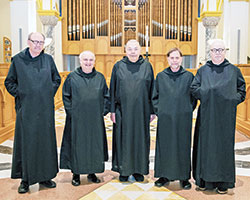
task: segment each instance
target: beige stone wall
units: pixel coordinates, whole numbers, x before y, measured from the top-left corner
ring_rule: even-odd
[[[10,17],[10,1],[8,0],[0,0],[0,33],[0,63],[3,63],[3,38],[4,36],[9,38],[10,40],[11,34]]]
[[[247,22],[249,22],[248,29],[248,56],[250,59],[250,20]],[[249,15],[250,13],[250,0],[249,2]]]
[[[218,24],[217,29],[217,38],[223,39],[224,29],[224,15],[222,12],[221,18]]]

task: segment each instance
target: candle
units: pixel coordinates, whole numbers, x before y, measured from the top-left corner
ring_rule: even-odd
[[[146,27],[146,38],[145,36],[146,42],[146,52],[148,52],[148,43],[149,39],[148,32],[148,24]]]

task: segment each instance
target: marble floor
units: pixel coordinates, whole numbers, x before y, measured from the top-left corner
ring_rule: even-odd
[[[203,200],[207,199],[211,200],[215,199],[230,200],[228,199],[243,200],[248,200],[250,195],[250,139],[236,130],[235,148],[236,170],[236,187],[232,189],[225,195],[219,195],[214,191],[196,191],[193,178],[191,180],[192,186],[192,190],[183,190],[181,189],[178,181],[171,182],[169,186],[158,188],[154,186],[153,182],[156,180],[153,174],[155,141],[156,139],[156,128],[157,120],[152,121],[150,129],[151,133],[150,169],[150,174],[145,177],[145,181],[141,183],[137,183],[131,175],[128,183],[120,183],[118,180],[118,173],[112,172],[111,170],[111,155],[112,124],[108,115],[105,119],[109,149],[110,160],[105,165],[106,172],[97,175],[101,179],[101,183],[97,184],[89,183],[85,175],[81,175],[81,185],[77,187],[72,186],[71,183],[72,173],[68,170],[60,170],[57,177],[54,179],[57,183],[57,187],[53,189],[44,188],[38,184],[30,186],[30,191],[25,194],[18,194],[17,189],[21,180],[10,179],[10,172],[12,155],[13,138],[11,138],[0,145],[0,199],[6,200],[23,199],[45,199],[72,200],[76,199],[85,200],[137,200],[151,200],[186,199]],[[61,143],[65,117],[64,109],[61,108],[56,111],[56,128],[58,148],[58,152],[60,152],[60,145]]]

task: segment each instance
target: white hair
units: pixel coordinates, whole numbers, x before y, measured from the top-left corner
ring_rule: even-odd
[[[209,47],[211,48],[211,46],[215,43],[219,43],[223,45],[225,49],[225,44],[224,40],[220,39],[210,39],[208,42]]]
[[[80,63],[82,58],[84,55],[92,55],[95,61],[95,54],[92,52],[88,50],[87,51],[83,51],[79,56]]]

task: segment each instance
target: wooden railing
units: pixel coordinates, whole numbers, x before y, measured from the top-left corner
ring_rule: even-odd
[[[246,82],[246,92],[247,90],[245,101],[238,106],[237,111],[237,116],[236,129],[248,136],[250,137],[250,64],[246,64],[244,65],[238,65],[238,66],[241,70]]]
[[[15,123],[15,119],[14,98],[9,94],[4,86],[4,81],[6,76],[8,72],[9,64],[0,64],[0,143],[1,143],[11,137],[14,133]],[[236,128],[240,131],[246,135],[250,136],[250,65],[239,65],[238,67],[240,68],[244,77],[246,81],[246,89],[247,91],[246,100],[238,106],[237,115],[237,119]],[[55,109],[59,108],[63,105],[62,98],[62,87],[65,80],[69,72],[61,72],[60,74],[62,81],[60,86],[55,96]],[[190,71],[196,75],[197,69],[187,69]],[[104,73],[104,74],[109,85],[109,75]],[[163,69],[155,69],[155,74],[156,74]]]

